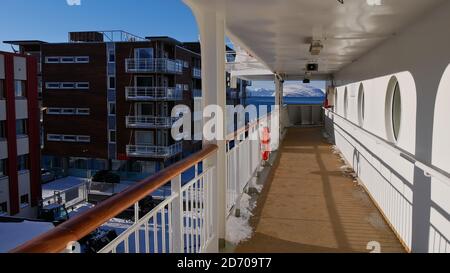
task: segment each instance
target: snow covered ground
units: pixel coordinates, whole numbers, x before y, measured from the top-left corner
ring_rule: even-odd
[[[13,223],[9,222],[0,222],[0,253],[5,253],[40,235],[54,228],[54,226],[52,223],[40,222],[26,221]]]

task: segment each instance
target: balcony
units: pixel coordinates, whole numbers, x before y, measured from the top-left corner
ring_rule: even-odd
[[[171,87],[126,87],[125,92],[126,90],[126,99],[129,101],[178,101],[183,99],[183,94],[182,90],[177,88]]]
[[[200,79],[201,79],[202,75],[201,76],[202,72],[201,69],[197,68],[193,68],[192,73],[193,78]]]
[[[127,116],[126,119],[126,124],[127,128],[146,129],[155,129],[157,128],[170,129],[173,125],[178,119],[179,118],[165,117],[143,116]]]
[[[178,154],[182,152],[182,142],[169,146],[162,146],[140,145],[127,145],[127,156],[131,157],[146,158],[160,158],[167,159],[173,157]]]
[[[153,58],[155,59],[130,59],[126,59],[126,73],[158,73],[179,74],[183,74],[183,67],[181,63],[175,60],[168,59],[164,58],[159,59]]]

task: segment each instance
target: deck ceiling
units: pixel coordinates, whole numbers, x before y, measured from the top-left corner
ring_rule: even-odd
[[[393,36],[403,28],[417,20],[445,0],[382,0],[380,5],[370,5],[381,0],[347,0],[342,4],[335,0],[187,0],[186,2],[205,8],[214,9],[225,16],[227,32],[230,39],[248,51],[274,72],[281,73],[294,77],[302,77],[305,73],[305,67],[308,62],[319,62],[319,72],[312,76],[325,76],[340,70],[366,53],[385,40]],[[323,41],[324,48],[320,56],[312,56],[309,51],[311,39]]]

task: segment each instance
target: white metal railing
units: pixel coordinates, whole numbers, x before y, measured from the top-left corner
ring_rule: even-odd
[[[126,87],[125,90],[126,95],[126,99],[130,101],[157,101],[166,100],[177,101],[183,99],[183,92],[181,89],[173,87]]]
[[[336,144],[348,162],[356,171],[367,191],[372,197],[391,225],[408,249],[412,249],[413,231],[413,214],[414,200],[411,185],[416,184],[416,174],[422,172],[425,177],[430,177],[432,187],[443,189],[450,187],[450,175],[439,169],[419,161],[414,156],[359,126],[338,114],[324,108],[325,115],[332,123],[335,136]],[[432,219],[429,224],[430,232],[430,251],[443,252],[440,246],[450,244],[449,240],[442,234],[444,227],[437,224]],[[432,212],[437,205],[431,203]]]
[[[227,146],[227,178],[226,209],[226,215],[229,216],[232,212],[234,208],[239,208],[241,198],[244,193],[246,188],[256,179],[257,173],[262,165],[262,148],[260,142],[261,130],[265,127],[269,127],[274,114],[270,112],[270,114],[247,126],[238,130],[234,135],[235,139],[231,142],[229,138]]]
[[[202,72],[200,68],[195,68],[195,66],[192,70],[192,76],[195,78],[199,79],[203,76],[202,75],[201,76]]]
[[[54,194],[51,196],[43,199],[42,203],[44,207],[55,204],[65,205],[67,209],[71,208],[82,203],[87,202],[89,193],[89,189],[88,182],[86,182],[62,191],[54,191]]]
[[[165,73],[182,74],[183,70],[183,65],[178,61],[165,58],[141,59],[137,59],[131,58],[126,60],[126,73]]]
[[[196,98],[201,98],[202,96],[202,90],[200,89],[193,89],[193,97]]]
[[[173,125],[179,118],[165,117],[143,116],[127,116],[126,119],[126,124],[127,128],[146,128],[150,129],[155,128],[164,128],[168,129],[172,127]]]
[[[139,205],[135,204],[135,219],[134,223],[109,244],[100,251],[100,253],[201,253],[208,252],[213,242],[215,235],[213,219],[215,212],[214,213],[213,195],[215,188],[214,178],[215,174],[215,167],[206,168],[200,175],[198,169],[198,163],[195,166],[195,176],[192,180],[182,187],[181,184],[181,174],[171,181],[171,195],[162,202],[143,217],[139,219]]]
[[[169,158],[174,156],[182,152],[182,142],[180,142],[170,146],[162,146],[140,145],[127,145],[127,155],[131,157],[157,158]]]

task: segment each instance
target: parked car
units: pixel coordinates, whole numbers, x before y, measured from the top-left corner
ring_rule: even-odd
[[[84,251],[82,252],[91,254],[99,252],[101,250],[110,243],[118,236],[115,230],[110,230],[102,228],[99,228],[94,231],[79,241]]]
[[[43,221],[55,223],[53,224],[57,225],[61,224],[63,223],[68,220],[69,220],[69,214],[65,206],[66,205],[61,205],[56,203],[51,205],[43,207],[44,206],[40,206],[38,210],[38,219]]]
[[[53,171],[45,169],[41,169],[41,180],[42,184],[45,184],[54,181],[56,179],[56,175]]]
[[[105,170],[97,172],[92,178],[91,178],[93,182],[101,182],[106,183],[119,184],[120,182],[120,176],[110,171]]]

